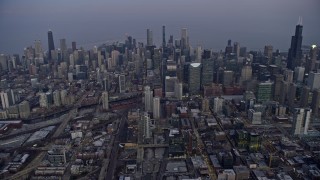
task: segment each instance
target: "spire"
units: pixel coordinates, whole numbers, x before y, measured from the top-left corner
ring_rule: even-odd
[[[301,25],[302,27],[302,24],[303,20],[301,16],[299,16],[298,23],[297,25]]]

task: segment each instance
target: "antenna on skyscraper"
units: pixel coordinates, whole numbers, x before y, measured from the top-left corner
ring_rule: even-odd
[[[303,17],[299,16],[298,23],[298,25],[302,25],[302,18]]]

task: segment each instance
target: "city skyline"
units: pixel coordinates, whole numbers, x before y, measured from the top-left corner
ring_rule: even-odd
[[[304,31],[304,38],[303,45],[319,44],[319,38],[320,25],[316,22],[320,14],[316,8],[319,2],[311,0],[307,1],[290,1],[290,9],[286,5],[289,0],[278,2],[274,1],[262,2],[256,2],[249,0],[240,3],[236,1],[227,2],[217,1],[202,1],[198,4],[191,1],[184,1],[185,8],[179,8],[180,1],[169,3],[164,1],[152,3],[142,0],[132,3],[125,0],[118,2],[112,2],[94,1],[90,3],[84,1],[70,2],[65,4],[61,1],[46,3],[35,0],[27,3],[7,0],[0,2],[0,23],[4,25],[0,32],[0,37],[5,43],[0,45],[0,53],[21,53],[25,47],[30,46],[34,40],[41,40],[42,44],[47,44],[45,33],[51,28],[54,33],[55,40],[66,38],[69,48],[72,41],[76,41],[79,47],[91,48],[95,45],[99,45],[108,40],[113,41],[124,41],[126,33],[141,41],[146,42],[145,30],[150,29],[153,33],[154,42],[157,46],[162,44],[162,25],[166,25],[166,33],[167,39],[172,34],[174,39],[179,38],[180,28],[188,28],[190,39],[190,43],[194,48],[198,45],[217,51],[223,50],[228,39],[254,50],[263,49],[264,45],[269,44],[286,53],[290,46],[290,39],[288,35],[294,33],[291,27],[296,24],[300,15],[303,19]],[[43,16],[38,16],[39,12]]]

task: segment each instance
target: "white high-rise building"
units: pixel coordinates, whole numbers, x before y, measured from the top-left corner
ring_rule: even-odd
[[[214,105],[213,109],[214,113],[217,113],[218,114],[222,112],[222,110],[224,99],[219,97],[215,97],[217,98],[214,98]]]
[[[148,112],[152,112],[153,108],[152,110],[153,94],[154,93],[150,90],[150,86],[145,86],[144,89],[144,95],[145,111]]]
[[[153,100],[153,118],[155,119],[159,119],[160,117],[160,98],[158,97],[154,97]]]
[[[292,130],[292,134],[295,135],[307,134],[309,127],[311,114],[312,110],[308,108],[305,109],[301,108],[296,108],[294,114],[293,119]]]
[[[109,108],[109,101],[108,92],[106,91],[105,90],[102,94],[101,100],[102,99],[103,108],[104,110],[108,110]]]

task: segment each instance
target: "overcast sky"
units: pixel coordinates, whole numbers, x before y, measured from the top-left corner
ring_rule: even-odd
[[[66,38],[69,48],[74,40],[79,45],[90,48],[103,42],[116,40],[123,41],[127,33],[138,40],[146,42],[146,29],[150,28],[153,32],[156,45],[161,41],[161,25],[166,25],[168,38],[170,34],[174,35],[174,39],[180,38],[180,29],[184,27],[188,28],[190,39],[192,46],[202,45],[206,48],[212,48],[216,50],[224,49],[228,39],[239,42],[241,46],[246,46],[250,49],[263,49],[264,45],[271,44],[276,49],[287,51],[290,45],[290,41],[299,17],[303,17],[303,45],[320,44],[320,0],[53,0],[0,0],[0,53],[22,53],[24,47],[33,45],[34,40],[41,40],[43,49],[47,50],[47,30],[52,29],[56,47],[59,48],[59,39]]]

